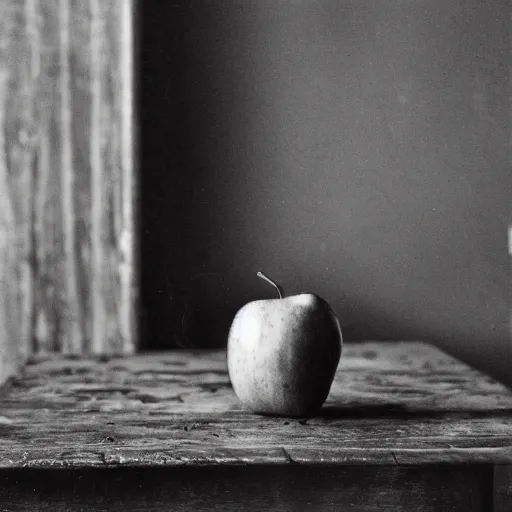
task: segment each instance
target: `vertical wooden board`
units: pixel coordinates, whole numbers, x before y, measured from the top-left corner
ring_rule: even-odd
[[[72,36],[70,42],[71,68],[71,88],[74,100],[71,107],[73,118],[72,134],[74,147],[73,162],[75,170],[75,191],[74,196],[76,212],[76,222],[75,227],[77,250],[76,257],[77,261],[76,276],[80,299],[78,309],[80,313],[81,341],[82,351],[87,353],[91,347],[93,303],[91,292],[91,285],[93,281],[91,251],[92,194],[91,179],[91,144],[96,140],[92,125],[92,115],[91,66],[92,58],[90,45],[91,37],[91,18],[88,2],[69,0],[70,8]]]
[[[23,151],[20,173],[21,185],[21,193],[18,199],[20,204],[21,215],[17,229],[20,239],[20,253],[18,257],[20,268],[21,312],[22,320],[20,327],[21,337],[25,342],[22,349],[27,353],[32,350],[34,323],[34,310],[35,272],[34,257],[35,253],[34,234],[35,181],[38,176],[37,146],[40,134],[40,127],[37,117],[38,80],[40,73],[40,43],[39,0],[26,0],[23,2],[22,23],[24,36],[22,40],[24,49],[24,60],[20,62],[21,70],[20,90],[22,101],[20,112],[21,128],[19,135]]]
[[[32,352],[113,353],[133,353],[136,327],[134,320],[135,283],[133,262],[135,253],[133,189],[135,167],[133,157],[133,70],[132,21],[134,0],[115,0],[106,3],[95,0],[7,0],[1,3],[0,97],[2,122],[0,143],[1,259],[0,321],[1,349],[12,346],[23,357]]]
[[[0,358],[1,362],[0,381],[4,380],[15,371],[30,351],[33,325],[33,249],[32,245],[33,227],[32,195],[35,164],[35,144],[37,136],[34,103],[31,98],[36,86],[34,75],[37,71],[35,62],[38,52],[38,30],[35,12],[37,8],[36,2],[16,2],[12,0],[2,3],[0,8],[1,30],[1,96],[2,163],[0,192],[2,204],[2,253],[0,304],[2,315]],[[31,43],[28,42],[28,32],[32,35]]]
[[[89,75],[91,111],[89,136],[91,209],[90,238],[91,268],[91,352],[102,352],[106,346],[110,352],[132,352],[135,326],[132,321],[134,314],[134,296],[131,289],[126,293],[133,280],[134,267],[133,262],[134,240],[133,235],[135,217],[132,206],[132,193],[126,192],[134,172],[132,159],[126,156],[126,147],[132,140],[126,141],[126,133],[131,134],[133,130],[132,104],[125,100],[127,89],[130,93],[133,87],[131,73],[125,73],[126,62],[132,67],[133,46],[126,36],[127,29],[131,33],[132,3],[126,0],[107,3],[89,0],[89,36],[90,62]],[[128,11],[128,27],[125,19]],[[133,153],[131,145],[127,152]]]
[[[78,309],[80,313],[81,341],[82,351],[86,352],[90,349],[92,308],[91,301],[91,253],[90,249],[91,199],[91,184],[90,139],[93,135],[91,131],[91,104],[90,71],[91,62],[90,47],[90,19],[88,3],[70,0],[70,4],[72,36],[70,42],[71,66],[71,88],[74,100],[72,105],[73,121],[72,133],[74,144],[73,164],[75,168],[75,191],[74,196],[76,211],[76,222],[75,227],[77,250],[76,258],[77,262],[76,276],[80,299]]]
[[[77,192],[78,184],[76,162],[77,147],[75,138],[74,127],[77,121],[73,108],[75,101],[73,86],[77,71],[72,67],[74,58],[73,49],[73,41],[76,36],[77,30],[73,23],[72,5],[70,0],[59,0],[58,6],[59,18],[59,82],[60,88],[59,101],[61,145],[60,165],[63,247],[63,256],[64,270],[61,281],[64,299],[61,305],[61,321],[63,326],[61,343],[64,352],[80,353],[83,349],[83,332],[80,311],[80,300],[84,297],[79,295],[78,280],[78,271],[76,229],[76,219],[78,215]]]
[[[127,51],[123,46],[124,23],[123,14],[127,2],[118,2],[109,4],[105,17],[106,21],[105,25],[104,38],[106,53],[110,55],[104,81],[104,97],[109,106],[110,119],[107,130],[108,147],[112,149],[105,160],[108,171],[107,193],[111,213],[107,222],[107,232],[106,241],[108,254],[106,276],[109,282],[109,292],[106,298],[106,304],[111,318],[115,318],[116,322],[111,325],[109,330],[110,342],[115,347],[121,346],[123,339],[127,345],[131,345],[130,332],[123,324],[126,319],[124,315],[125,309],[123,293],[123,260],[125,256],[122,245],[123,235],[123,181],[126,163],[123,159],[123,142],[122,138],[123,130],[123,109],[132,107],[124,105],[124,96],[125,78],[123,74],[123,52]]]
[[[64,301],[62,286],[60,286],[60,271],[63,267],[62,202],[60,171],[62,147],[62,135],[60,126],[61,112],[60,41],[58,0],[41,0],[41,74],[40,81],[41,137],[39,143],[39,162],[40,176],[37,182],[36,197],[36,246],[37,262],[36,267],[35,350],[45,353],[60,349],[62,336],[61,331],[63,324],[59,310]]]
[[[106,3],[95,0],[80,2],[73,0],[73,11],[77,27],[74,52],[81,69],[76,71],[73,75],[84,74],[80,85],[85,86],[83,103],[88,107],[82,125],[76,127],[77,144],[87,156],[85,169],[80,172],[82,179],[79,185],[79,192],[83,199],[79,205],[84,220],[83,225],[84,236],[79,237],[82,245],[80,266],[84,284],[83,289],[85,300],[85,325],[86,350],[95,353],[107,352],[120,353],[131,353],[134,349],[133,339],[134,333],[133,326],[126,327],[126,318],[132,318],[134,309],[133,294],[123,294],[123,261],[134,252],[135,244],[131,239],[128,244],[128,251],[123,245],[123,214],[130,198],[123,194],[123,180],[127,172],[130,176],[134,171],[132,161],[123,160],[123,145],[122,134],[127,131],[131,134],[133,119],[128,111],[132,107],[123,103],[124,90],[133,88],[130,77],[127,84],[122,71],[122,52],[134,52],[132,47],[123,45],[124,29],[123,11],[132,4],[131,0],[120,0]],[[134,217],[130,210],[129,228],[133,230]],[[132,264],[127,272],[134,272]]]
[[[12,103],[14,99],[11,90],[11,84],[16,82],[17,75],[14,62],[19,53],[19,47],[16,35],[18,30],[16,17],[18,13],[15,5],[11,2],[1,2],[0,7],[0,346],[0,383],[16,371],[22,360],[22,351],[19,345],[20,339],[18,327],[20,322],[18,271],[17,259],[16,216],[15,208],[16,202],[14,182],[16,177],[14,172],[10,150],[10,142],[13,135],[11,122]]]
[[[125,0],[120,3],[119,71],[120,97],[119,103],[120,123],[121,201],[121,229],[119,240],[120,261],[119,265],[120,285],[120,324],[124,351],[131,354],[135,351],[139,334],[138,322],[139,288],[139,240],[138,235],[139,181],[137,177],[138,161],[136,110],[135,94],[137,87],[135,75],[135,64],[137,56],[137,11],[139,3],[135,0]]]
[[[104,71],[104,20],[99,0],[87,0],[90,21],[89,28],[89,49],[90,55],[89,82],[91,103],[90,107],[91,115],[89,141],[91,212],[90,244],[91,254],[91,281],[92,329],[91,348],[93,352],[100,352],[106,338],[105,326],[107,322],[105,297],[107,286],[105,279],[106,256],[104,248],[105,218],[105,174],[102,141],[103,143],[104,116],[108,114],[108,105],[103,105],[103,99],[104,89],[102,81],[102,75]]]

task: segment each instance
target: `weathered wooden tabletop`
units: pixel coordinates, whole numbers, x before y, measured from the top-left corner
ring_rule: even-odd
[[[424,343],[368,343],[346,346],[330,396],[320,414],[312,418],[297,419],[256,416],[242,409],[230,386],[224,351],[208,352],[179,351],[105,360],[57,358],[29,362],[22,376],[3,387],[0,397],[0,510],[11,511],[67,512],[229,510],[289,511],[310,510],[357,512],[491,512],[512,511],[512,393],[496,382]]]
[[[0,467],[65,467],[266,464],[412,465],[469,463],[512,464],[512,393],[496,382],[427,344],[419,343],[369,343],[346,345],[329,398],[318,416],[308,419],[296,419],[258,416],[244,411],[230,387],[224,351],[178,351],[104,360],[74,360],[61,357],[30,362],[22,376],[5,387],[0,402]]]

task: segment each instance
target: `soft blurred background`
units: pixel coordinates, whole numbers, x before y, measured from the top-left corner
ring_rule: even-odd
[[[225,347],[232,316],[246,301],[277,296],[274,289],[255,276],[259,269],[278,282],[288,295],[310,290],[327,299],[339,317],[346,340],[427,340],[511,384],[512,344],[509,337],[510,283],[507,231],[511,220],[512,174],[510,170],[510,4],[504,0],[396,0],[392,2],[321,0],[177,0],[164,2],[159,0],[2,0],[0,6],[0,341],[0,380],[32,353],[130,353],[136,350]]]
[[[234,312],[249,300],[274,297],[276,291],[255,276],[260,269],[281,284],[288,295],[310,290],[328,299],[341,321],[346,340],[426,339],[510,382],[511,347],[508,328],[510,285],[507,239],[512,187],[510,167],[510,4],[502,0],[427,0],[386,2],[322,0],[308,1],[189,0],[182,2],[144,1],[141,12],[140,89],[142,207],[141,256],[142,303],[144,310],[142,345],[147,348],[224,346]]]

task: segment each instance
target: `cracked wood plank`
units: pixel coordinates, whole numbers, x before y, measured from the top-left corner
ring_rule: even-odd
[[[409,466],[512,463],[512,393],[500,384],[433,347],[422,343],[367,343],[346,345],[328,400],[317,416],[299,419],[268,417],[251,414],[242,408],[230,385],[224,351],[177,351],[124,357],[101,357],[81,359],[62,356],[32,357],[20,379],[13,379],[0,398],[0,467],[177,466],[248,464]]]

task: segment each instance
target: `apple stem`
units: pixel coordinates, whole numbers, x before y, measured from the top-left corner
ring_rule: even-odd
[[[275,287],[279,295],[279,298],[281,299],[284,297],[280,288],[276,283],[266,276],[260,271],[258,271],[256,275],[270,284]]]

